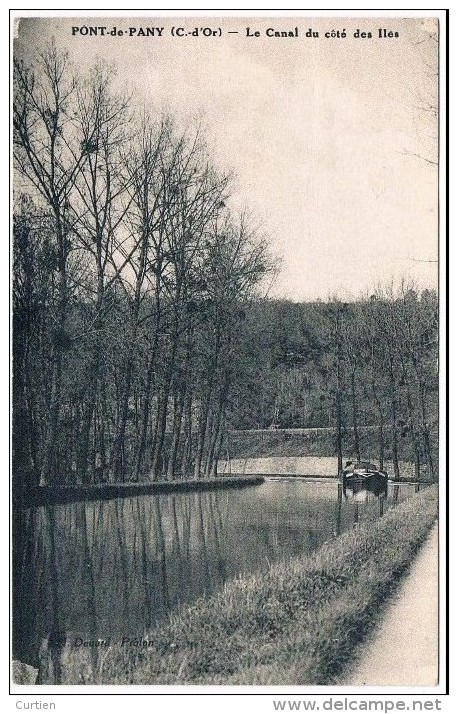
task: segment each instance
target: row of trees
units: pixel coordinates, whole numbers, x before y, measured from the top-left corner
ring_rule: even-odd
[[[247,327],[247,349],[252,354],[246,361],[245,385],[234,405],[233,422],[241,428],[278,426],[287,428],[308,427],[331,427],[335,432],[334,447],[341,467],[344,452],[356,458],[378,458],[381,468],[387,458],[393,461],[395,475],[399,477],[399,459],[415,462],[417,475],[423,468],[433,478],[436,474],[438,426],[438,305],[436,292],[426,290],[421,293],[405,283],[396,289],[392,287],[379,288],[372,294],[350,304],[334,298],[326,303],[293,304],[286,302],[259,303],[253,307]],[[243,405],[248,403],[252,406],[249,413]]]
[[[230,452],[228,430],[279,425],[285,427],[332,427],[335,431],[334,449],[341,464],[350,431],[353,457],[392,458],[396,477],[399,458],[406,458],[435,475],[437,440],[437,296],[428,290],[419,295],[412,286],[377,291],[350,304],[335,298],[325,303],[298,304],[257,299],[255,290],[275,268],[265,239],[252,230],[246,217],[230,212],[231,180],[213,167],[200,130],[180,132],[170,118],[155,118],[137,109],[134,100],[115,89],[113,72],[100,64],[84,76],[75,74],[66,56],[50,46],[33,65],[17,60],[14,69],[14,151],[15,167],[13,329],[13,465],[15,477],[23,484],[50,484],[209,476],[215,474],[220,451]],[[361,446],[361,426],[373,427],[371,453]]]
[[[101,64],[92,68],[86,77],[74,73],[66,56],[50,46],[33,65],[17,60],[14,67],[14,151],[16,188],[14,226],[14,398],[13,433],[14,475],[24,483],[49,484],[133,479],[194,474],[195,479],[215,472],[234,378],[233,363],[239,327],[256,286],[274,268],[265,240],[253,232],[244,216],[236,216],[229,210],[230,176],[220,174],[211,163],[200,130],[180,132],[170,118],[156,119],[136,108],[133,99],[115,90],[113,73]]]
[[[416,473],[419,477],[422,463],[432,479],[436,473],[435,467],[437,442],[437,328],[438,324],[437,303],[434,295],[425,292],[422,300],[418,300],[415,291],[402,288],[398,297],[391,292],[372,295],[367,303],[353,306],[350,316],[346,316],[346,307],[338,303],[334,311],[337,365],[336,374],[336,413],[337,451],[340,469],[342,464],[342,446],[341,441],[342,411],[341,398],[346,378],[353,436],[353,452],[358,461],[361,457],[359,433],[359,411],[366,400],[372,404],[372,422],[378,426],[378,461],[383,468],[387,441],[389,445],[395,477],[399,478],[400,439],[408,440],[408,453],[416,468]]]

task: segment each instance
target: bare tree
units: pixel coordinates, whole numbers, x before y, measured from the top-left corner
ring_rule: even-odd
[[[110,309],[110,289],[128,261],[122,258],[122,248],[126,240],[123,224],[129,205],[126,190],[122,159],[122,150],[127,141],[127,129],[130,117],[128,97],[116,94],[112,88],[113,72],[107,67],[98,64],[91,70],[87,79],[79,83],[75,105],[75,121],[80,148],[86,159],[75,183],[75,199],[72,204],[74,227],[81,248],[90,257],[90,270],[87,282],[87,293],[92,306],[88,339],[90,356],[87,364],[77,464],[77,471],[84,482],[91,478],[88,474],[89,460],[101,479],[105,471],[106,449],[104,430],[104,417],[101,413],[103,401],[104,380],[101,374],[101,361],[107,313]],[[93,432],[93,447],[90,459],[90,446],[91,427]],[[120,264],[113,266],[115,258],[121,252]]]
[[[13,113],[14,135],[14,158],[16,170],[25,189],[34,188],[52,219],[53,271],[55,275],[56,293],[53,315],[53,331],[51,354],[52,375],[41,477],[47,484],[57,480],[57,451],[59,424],[62,405],[62,382],[65,357],[72,341],[67,329],[68,307],[71,295],[68,273],[73,231],[70,213],[71,202],[76,182],[85,164],[86,158],[84,151],[75,152],[70,149],[74,133],[72,110],[77,90],[77,83],[71,72],[67,55],[59,53],[53,45],[40,54],[35,65],[29,67],[19,60],[14,62],[14,90]]]

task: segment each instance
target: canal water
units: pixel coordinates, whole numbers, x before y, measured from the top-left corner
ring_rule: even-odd
[[[310,481],[292,478],[267,481],[259,486],[195,493],[152,495],[106,501],[68,504],[27,509],[17,514],[16,531],[20,536],[14,547],[13,644],[15,658],[33,665],[38,665],[40,647],[54,639],[81,637],[86,640],[142,637],[149,628],[179,606],[220,589],[226,580],[240,574],[268,568],[269,564],[299,554],[310,553],[327,540],[361,522],[378,518],[380,512],[411,496],[414,490],[412,485],[390,486],[382,504],[378,495],[364,491],[342,495],[336,481]]]

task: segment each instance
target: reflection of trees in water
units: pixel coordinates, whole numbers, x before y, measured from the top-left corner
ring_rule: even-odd
[[[137,635],[177,603],[212,589],[227,577],[224,548],[227,519],[220,504],[219,494],[174,496],[93,502],[30,510],[20,514],[16,530],[24,534],[15,551],[15,650],[26,661],[30,661],[25,652],[37,638],[46,640],[46,651],[53,657],[54,681],[59,679],[58,645],[66,631],[95,640],[119,634]],[[93,667],[97,666],[98,650],[94,648]]]
[[[12,516],[13,542],[12,564],[13,568],[13,649],[17,658],[33,665],[37,664],[37,652],[31,653],[28,649],[28,643],[35,641],[35,631],[37,615],[36,604],[37,598],[43,583],[40,569],[35,576],[34,565],[37,561],[41,543],[36,524],[38,514],[36,509],[23,510],[14,508]]]
[[[83,565],[85,576],[84,581],[86,593],[87,629],[88,629],[89,639],[94,640],[98,639],[97,626],[97,599],[95,582],[94,577],[95,553],[94,544],[97,543],[92,536],[92,545],[90,542],[88,535],[87,513],[86,504],[81,503],[77,505],[77,516],[79,523],[77,521],[77,528],[82,533],[83,543],[82,554],[83,552]],[[90,649],[91,657],[91,663],[94,676],[97,670],[99,649],[94,647]],[[93,524],[96,520],[93,516]]]
[[[338,536],[341,534],[342,510],[342,504],[343,488],[341,483],[338,483],[337,488],[337,501],[336,518],[335,535]]]
[[[221,535],[224,530],[222,515],[219,508],[218,499],[216,494],[209,494],[209,510],[210,522],[213,528],[213,536],[215,547],[215,553],[218,573],[221,580],[223,583],[227,578],[227,573],[226,562],[223,547],[222,549]]]
[[[124,501],[120,499],[114,499],[114,510],[110,510],[114,521],[114,530],[117,540],[118,547],[115,551],[115,572],[120,573],[121,577],[116,577],[116,582],[122,589],[122,596],[121,598],[124,616],[127,616],[129,604],[129,568],[128,563],[129,553],[129,549],[127,548],[125,527],[126,523],[123,517]]]
[[[161,582],[161,586],[160,591],[162,595],[162,602],[164,610],[168,610],[170,606],[169,590],[167,576],[167,563],[166,542],[164,534],[162,510],[158,497],[157,499],[153,499],[154,515],[155,515],[154,522],[156,530],[156,556],[160,564]]]
[[[50,588],[49,592],[51,608],[51,624],[48,636],[41,643],[39,654],[39,671],[37,684],[51,682],[58,684],[62,681],[62,665],[61,660],[63,647],[65,643],[65,625],[62,621],[61,614],[61,595],[60,580],[61,576],[56,549],[56,521],[54,508],[50,506],[44,509],[44,527],[43,532],[46,540],[49,562],[48,566],[50,575],[49,582]]]
[[[180,503],[182,510],[183,534],[183,544],[185,549],[184,558],[190,559],[191,528],[191,503],[190,499],[181,499]]]
[[[22,511],[13,514],[15,538],[13,565],[14,589],[13,611],[15,656],[28,663],[37,665],[40,641],[53,649],[50,665],[54,680],[60,677],[60,643],[63,633],[94,639],[124,636],[140,636],[171,608],[219,588],[228,577],[265,566],[266,562],[311,550],[330,537],[351,527],[355,517],[364,520],[379,517],[379,499],[360,503],[342,498],[342,492],[312,490],[281,500],[276,492],[266,490],[264,500],[250,501],[243,492],[231,493],[220,491],[84,503]],[[404,498],[402,486],[390,491],[388,505]],[[96,667],[100,649],[94,648],[92,666]]]
[[[362,521],[370,521],[383,516],[387,509],[396,505],[420,490],[417,484],[394,484],[381,488],[370,489],[360,485],[356,488],[347,488],[343,490],[347,510],[350,508],[352,516],[352,523],[356,524]]]
[[[136,499],[135,503],[136,507],[136,519],[139,526],[139,549],[140,553],[139,560],[139,567],[141,575],[141,581],[143,585],[141,596],[143,601],[143,606],[141,614],[141,622],[145,622],[147,626],[151,625],[153,606],[152,592],[148,552],[148,537],[151,530],[151,515],[145,511],[145,501],[142,499]],[[137,572],[136,561],[137,548],[133,548],[134,558],[134,572]]]
[[[92,535],[93,549],[93,553],[97,552],[98,558],[98,563],[95,571],[100,579],[103,569],[105,545],[105,540],[103,537],[105,530],[105,501],[97,502],[93,513],[93,531]]]
[[[42,521],[40,525],[45,544],[42,562],[39,565],[39,571],[46,574],[46,588],[42,602],[49,614],[45,636],[41,640],[38,657],[39,670],[38,683],[62,683],[62,672],[69,619],[69,596],[77,595],[76,603],[82,603],[85,619],[84,631],[89,639],[97,639],[98,633],[96,578],[94,574],[96,567],[96,560],[94,544],[97,544],[96,520],[93,518],[91,534],[86,504],[77,503],[71,510],[68,506],[58,510],[51,506],[41,509]],[[97,672],[99,653],[98,648],[90,648],[90,659],[93,675]],[[68,559],[62,536],[66,542],[68,538],[73,539],[75,547],[70,551]],[[69,583],[71,571],[79,581],[75,592],[74,583]],[[35,608],[39,605],[40,599],[36,600]]]
[[[198,547],[201,554],[201,561],[203,565],[203,576],[202,580],[203,588],[203,594],[207,594],[211,586],[211,574],[209,558],[209,554],[207,550],[207,546],[204,523],[203,505],[204,499],[209,494],[205,493],[206,494],[194,494],[194,507],[197,514],[197,529]],[[205,510],[207,516],[207,507]],[[208,508],[208,503],[205,504]]]

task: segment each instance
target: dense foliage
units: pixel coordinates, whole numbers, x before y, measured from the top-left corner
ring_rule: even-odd
[[[244,325],[244,346],[240,353],[240,361],[238,390],[231,404],[232,425],[238,429],[322,429],[317,432],[264,436],[265,445],[280,455],[299,455],[297,445],[303,444],[303,454],[332,455],[346,454],[355,458],[378,458],[382,468],[385,458],[394,461],[395,476],[399,458],[415,463],[418,472],[423,464],[430,476],[436,474],[438,397],[438,306],[436,293],[426,290],[419,294],[411,285],[402,285],[398,289],[378,288],[370,295],[352,303],[344,303],[339,300],[301,304],[284,301],[259,302],[252,305]],[[232,451],[236,455],[262,455],[253,449],[257,436],[234,434],[232,438]],[[287,443],[275,445],[287,438]]]

